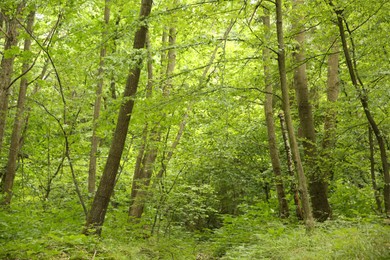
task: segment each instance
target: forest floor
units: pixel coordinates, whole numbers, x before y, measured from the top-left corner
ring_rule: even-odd
[[[150,236],[150,229],[130,228],[125,219],[125,212],[117,211],[107,215],[102,237],[85,236],[80,233],[83,224],[84,216],[73,208],[53,208],[47,209],[27,207],[13,207],[8,210],[0,210],[0,259],[145,259],[251,259],[390,259],[390,225],[384,223],[382,219],[375,217],[356,218],[350,219],[340,218],[322,223],[317,223],[314,231],[308,234],[305,230],[304,226],[298,223],[284,222],[275,218],[249,215],[226,218],[223,227],[219,229],[200,232],[189,232],[179,227],[171,226],[163,232]]]

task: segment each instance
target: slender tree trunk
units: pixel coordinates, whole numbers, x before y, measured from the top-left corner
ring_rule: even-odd
[[[148,128],[148,124],[145,124],[142,136],[141,144],[139,148],[137,157],[133,176],[132,187],[130,197],[130,201],[129,216],[133,216],[132,214],[133,210],[133,205],[138,192],[141,188],[139,184],[141,178],[142,180],[143,172],[142,174],[143,167],[145,150],[148,136],[149,129]],[[138,215],[138,214],[134,214],[134,217]]]
[[[270,70],[269,68],[270,60],[270,51],[267,47],[263,47],[262,53],[264,66],[263,66],[265,82],[265,98],[264,109],[266,120],[268,138],[268,142],[271,161],[274,174],[276,190],[279,204],[279,214],[281,218],[287,218],[289,215],[289,211],[288,204],[286,199],[280,162],[278,144],[277,146],[273,114],[273,93]],[[263,23],[265,31],[266,38],[268,41],[270,37],[269,33],[270,29],[270,18],[268,12],[268,10],[264,8],[265,16],[263,16]]]
[[[10,86],[13,70],[15,55],[13,55],[10,57],[3,55],[0,66],[0,153],[1,153],[6,125],[6,119],[8,111],[8,105]],[[23,0],[18,6],[16,11],[13,17],[4,17],[6,21],[6,31],[4,49],[4,54],[18,44],[18,29],[17,16],[21,13],[24,8],[25,3]]]
[[[388,161],[385,141],[383,135],[378,126],[373,116],[372,116],[368,101],[368,96],[363,84],[363,83],[358,76],[354,63],[350,55],[347,41],[344,29],[344,23],[343,10],[336,9],[333,5],[331,0],[330,3],[334,9],[337,16],[337,22],[338,26],[344,54],[346,62],[352,83],[358,93],[361,104],[367,119],[371,127],[378,142],[381,160],[383,172],[384,184],[384,199],[385,211],[386,215],[390,218],[390,178],[389,169],[390,167]]]
[[[189,107],[184,115],[182,120],[179,126],[179,129],[173,142],[166,156],[163,156],[162,161],[162,166],[159,171],[157,175],[157,178],[161,179],[166,171],[167,165],[172,158],[173,154],[174,151],[179,143],[182,136],[184,132],[187,122],[188,116],[188,112],[192,109]]]
[[[4,21],[4,16],[1,9],[0,10],[0,31],[4,31],[3,27]],[[4,40],[3,39],[3,35],[4,34],[0,33],[0,41]]]
[[[94,107],[93,124],[93,130],[91,146],[89,165],[88,184],[88,192],[92,195],[95,191],[96,176],[97,152],[100,140],[97,134],[97,122],[100,116],[101,100],[103,86],[104,80],[104,61],[106,54],[106,46],[105,42],[107,37],[107,33],[110,16],[110,0],[105,0],[104,19],[104,29],[102,35],[102,46],[100,52],[100,60],[97,78],[98,80],[96,91],[96,95]]]
[[[374,193],[374,195],[377,207],[378,213],[381,213],[382,211],[382,205],[380,197],[380,193],[378,188],[377,186],[375,170],[375,155],[374,142],[372,130],[370,126],[369,125],[368,134],[369,139],[370,155],[370,165],[371,181]]]
[[[295,38],[297,42],[293,55],[297,66],[294,72],[294,81],[298,107],[298,111],[303,139],[303,145],[304,149],[307,174],[309,177],[309,190],[311,198],[311,202],[314,218],[319,221],[325,221],[330,216],[331,211],[327,196],[328,185],[325,177],[322,173],[317,161],[318,155],[317,153],[316,138],[312,108],[309,98],[308,82],[306,73],[305,52],[304,48],[305,38],[304,27],[302,23],[303,19],[302,15],[298,15],[293,21],[293,29],[297,31]],[[294,0],[294,9],[299,12],[299,8],[301,8],[305,0]]]
[[[280,81],[282,93],[283,107],[286,123],[288,133],[295,167],[297,171],[298,177],[299,188],[304,214],[304,218],[306,227],[309,231],[314,228],[314,222],[310,204],[310,200],[307,187],[306,176],[305,176],[300,156],[297,141],[296,139],[290,112],[289,96],[289,92],[287,83],[286,68],[283,29],[282,2],[282,0],[276,0],[276,20],[277,28],[278,50],[278,61]]]
[[[150,143],[157,140],[149,140],[148,144],[148,138],[150,134],[149,124],[150,123],[146,122],[143,130],[141,143],[136,161],[133,177],[131,193],[130,198],[129,216],[129,220],[137,219],[142,216],[144,207],[146,192],[142,192],[149,186],[148,174],[152,175],[152,170],[150,164],[154,164],[155,159],[154,154],[157,156],[157,149],[155,152],[150,150]],[[148,80],[146,92],[146,98],[148,99],[152,97],[153,91],[153,67],[151,53],[151,49],[149,35],[147,35],[146,45],[148,52],[147,66],[148,76]],[[152,133],[151,135],[155,137]],[[155,129],[153,132],[155,133]]]
[[[146,151],[144,155],[142,167],[139,173],[134,175],[133,180],[131,198],[131,202],[129,210],[129,216],[133,218],[139,218],[142,216],[149,186],[151,178],[153,174],[154,165],[156,160],[158,151],[157,144],[160,140],[161,130],[157,125],[157,129],[151,132],[151,140],[148,142]],[[163,86],[163,93],[164,97],[168,97],[170,93],[172,86],[172,82],[171,77],[174,71],[176,63],[176,51],[175,47],[176,41],[176,30],[173,26],[169,30],[169,34],[168,46],[172,47],[168,51],[167,61],[167,65],[165,74],[166,80],[165,84]],[[163,36],[163,44],[164,42],[164,34]]]
[[[16,173],[16,168],[19,151],[19,147],[23,120],[28,82],[26,76],[23,76],[20,83],[20,87],[18,97],[16,114],[15,115],[12,133],[11,138],[11,142],[9,152],[8,159],[5,172],[4,185],[3,189],[6,194],[4,202],[6,204],[10,204],[11,200],[14,181]],[[27,29],[31,34],[35,16],[35,11],[32,11],[27,18]],[[30,51],[31,43],[31,39],[27,38],[24,42],[24,52]],[[26,61],[22,67],[22,74],[25,74],[29,70],[30,64]]]
[[[288,133],[286,127],[284,116],[282,110],[279,114],[280,124],[284,143],[287,160],[287,164],[289,175],[291,176],[291,180],[290,184],[292,196],[293,196],[296,214],[296,215],[299,220],[303,220],[304,219],[303,212],[301,204],[299,197],[299,193],[298,188],[296,182],[294,164],[292,156],[292,154],[289,142]]]
[[[322,165],[324,165],[323,169],[324,175],[325,180],[333,180],[333,162],[331,158],[333,158],[332,153],[335,143],[335,136],[337,117],[337,110],[334,104],[337,100],[339,95],[340,88],[339,87],[339,75],[338,71],[339,67],[339,46],[338,41],[335,41],[331,49],[331,53],[328,57],[327,87],[327,96],[328,106],[326,110],[324,122],[324,137],[322,143],[322,149],[321,158],[323,158]]]
[[[137,182],[133,180],[142,178],[142,166],[147,142],[149,134],[149,125],[146,121],[142,134],[141,144],[139,148],[135,166],[134,170],[132,186],[131,194],[130,209],[131,212],[131,207],[133,203],[134,199],[137,195],[136,194],[139,188]],[[153,62],[151,52],[151,48],[149,34],[147,34],[146,43],[146,47],[148,52],[147,67],[148,79],[146,93],[146,99],[151,98],[153,93]]]
[[[133,98],[137,91],[141,70],[142,58],[138,58],[137,63],[130,71],[127,80],[124,93],[124,102],[120,108],[118,119],[112,142],[106,164],[96,193],[90,210],[87,219],[84,231],[85,234],[101,234],[101,230],[112,192],[113,192],[116,177],[127,134],[129,124],[134,104],[134,100]],[[144,48],[145,44],[147,31],[146,20],[151,11],[152,5],[152,0],[142,0],[140,14],[141,25],[137,30],[135,34],[133,49],[138,50]]]
[[[140,170],[138,176],[134,175],[133,180],[131,198],[131,204],[129,210],[129,216],[132,218],[140,219],[144,211],[144,207],[146,202],[147,194],[154,167],[154,164],[156,160],[158,150],[156,146],[156,142],[152,142],[148,144],[152,146],[148,148],[148,149],[144,156],[142,164],[142,168]]]

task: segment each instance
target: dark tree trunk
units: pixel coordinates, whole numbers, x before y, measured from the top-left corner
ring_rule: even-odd
[[[306,167],[306,172],[309,177],[309,189],[313,214],[314,218],[319,221],[325,221],[330,216],[331,211],[327,196],[327,180],[323,175],[317,161],[318,156],[317,155],[316,138],[312,108],[309,98],[308,82],[307,80],[304,45],[305,39],[304,27],[301,21],[303,20],[301,16],[297,15],[296,19],[293,20],[293,27],[297,32],[295,38],[297,44],[293,54],[297,66],[294,72],[294,81],[298,107],[298,111],[302,133]],[[294,0],[294,9],[297,10],[301,7],[303,0]]]
[[[100,235],[102,226],[103,225],[110,198],[114,188],[116,176],[118,171],[120,161],[124,147],[130,120],[134,104],[134,100],[133,98],[137,91],[141,70],[142,62],[142,58],[138,58],[135,67],[130,70],[124,92],[124,102],[120,108],[119,114],[110,150],[102,176],[90,210],[88,215],[84,231],[85,234],[95,233]],[[141,25],[136,32],[135,35],[133,47],[135,50],[144,48],[146,39],[147,28],[146,23],[146,19],[150,14],[152,6],[152,0],[142,0],[140,14]]]

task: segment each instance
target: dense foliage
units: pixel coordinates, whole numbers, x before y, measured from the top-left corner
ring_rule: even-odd
[[[332,211],[331,218],[323,223],[316,223],[314,231],[307,232],[296,214],[294,200],[295,176],[288,174],[288,162],[280,124],[277,116],[282,105],[277,56],[279,52],[276,31],[275,4],[271,1],[202,1],[188,0],[154,1],[150,15],[144,22],[138,19],[140,1],[75,0],[71,1],[8,0],[0,2],[0,88],[0,127],[5,129],[0,146],[1,161],[0,258],[7,259],[328,259],[385,259],[390,257],[390,231],[386,215],[386,172],[383,166],[383,152],[365,114],[368,109],[377,124],[385,144],[385,152],[390,153],[390,45],[388,39],[390,5],[389,1],[306,1],[298,8],[293,7],[298,1],[286,0],[283,4],[286,63],[292,117],[306,174],[321,172],[328,188],[327,194]],[[81,233],[96,192],[88,192],[91,140],[95,135],[99,140],[96,169],[97,186],[106,163],[119,110],[130,99],[135,101],[127,136],[101,236],[87,236]],[[304,49],[309,98],[313,113],[317,152],[313,165],[307,153],[298,110],[300,103],[296,96],[294,71],[299,67],[294,57],[299,48]],[[277,147],[280,152],[282,178],[289,208],[290,218],[280,218],[279,200],[275,185],[278,181],[270,158],[266,119],[264,114],[266,74],[263,66],[268,66],[273,93],[273,109]],[[150,167],[153,173],[147,182],[140,182],[140,190],[144,191],[141,218],[129,218],[129,208],[134,202],[132,185],[138,181],[136,174],[137,165]],[[327,98],[328,57],[336,52],[340,55],[337,76],[341,93],[334,103]],[[359,88],[353,84],[337,26],[338,11],[342,16],[354,70],[359,79]],[[6,185],[17,118],[22,122],[18,138],[16,174],[10,193]],[[141,73],[137,94],[130,97],[122,97],[131,69],[141,65]],[[132,49],[134,34],[146,23],[148,27],[146,48],[138,50]],[[300,33],[294,23],[302,17],[306,45],[297,47],[296,35]],[[27,80],[27,93],[21,115],[19,102],[23,79]],[[326,126],[329,114],[334,115],[336,123],[329,132]],[[102,101],[99,118],[93,117],[97,98]],[[263,49],[270,49],[270,63],[263,63]],[[28,31],[28,14],[36,15],[32,30]],[[13,25],[19,41],[10,46]],[[272,28],[263,26],[262,18],[269,15]],[[110,9],[109,23],[104,21],[104,8]],[[367,97],[368,108],[362,108],[360,100]],[[31,39],[31,48],[26,51],[24,42]],[[103,85],[102,94],[96,91],[100,80]],[[331,145],[325,145],[330,135]]]

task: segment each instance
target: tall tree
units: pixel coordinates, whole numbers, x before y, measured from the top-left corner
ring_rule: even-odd
[[[91,147],[89,164],[88,179],[88,192],[92,194],[95,192],[96,175],[97,153],[98,148],[99,144],[99,137],[97,134],[97,122],[99,118],[101,106],[101,99],[103,87],[104,79],[104,58],[105,60],[107,45],[106,47],[108,25],[110,18],[110,0],[105,0],[104,15],[104,26],[103,30],[102,35],[100,54],[100,58],[99,67],[97,75],[96,97],[95,98],[93,120],[93,131],[91,143]]]
[[[0,66],[0,153],[2,149],[4,135],[6,126],[6,119],[8,111],[8,105],[10,89],[10,85],[12,76],[15,57],[15,53],[12,53],[12,49],[17,45],[18,41],[18,17],[22,12],[25,6],[25,1],[21,1],[17,6],[15,10],[8,10],[8,14],[5,14],[4,10],[2,10],[2,16],[6,22],[5,21],[6,26],[5,39],[4,50]]]
[[[350,49],[344,27],[345,23],[347,28],[348,28],[348,24],[346,19],[344,15],[344,10],[341,8],[335,6],[331,0],[328,2],[332,6],[337,18],[337,24],[339,29],[339,33],[342,44],[343,51],[352,84],[357,92],[358,94],[359,100],[364,111],[367,120],[370,125],[375,136],[378,142],[381,160],[383,172],[384,184],[384,189],[383,193],[384,197],[385,212],[388,218],[390,215],[390,175],[389,170],[390,166],[388,162],[387,150],[385,141],[384,136],[377,123],[370,109],[369,105],[367,89],[366,88],[358,73],[356,63],[357,65],[356,59],[351,56],[350,52],[356,53],[356,51],[353,37],[350,30],[348,29],[352,50]]]
[[[13,183],[15,178],[16,172],[17,159],[19,151],[19,147],[22,129],[22,124],[24,120],[23,116],[24,114],[28,82],[27,77],[23,76],[21,79],[20,84],[17,105],[16,111],[11,138],[11,142],[9,152],[5,173],[4,181],[3,185],[3,189],[6,194],[4,202],[6,204],[10,204],[12,196]],[[31,11],[27,18],[27,24],[26,29],[31,35],[34,22],[35,15],[35,11]],[[31,43],[31,38],[27,37],[24,42],[24,52],[27,53],[30,51]],[[31,65],[28,60],[23,63],[22,70],[22,75],[26,75],[29,70]]]
[[[321,168],[323,172],[324,185],[328,185],[329,180],[333,178],[333,159],[332,161],[333,156],[331,155],[335,145],[336,134],[337,110],[335,103],[338,99],[339,94],[340,90],[339,83],[339,47],[338,40],[334,39],[328,58],[327,73],[327,106],[324,119],[324,136],[322,142],[322,149],[321,153],[322,163],[325,166]],[[326,186],[326,191],[328,188]]]
[[[279,155],[279,151],[276,138],[274,121],[273,100],[273,90],[270,69],[270,50],[264,45],[262,52],[263,60],[264,66],[263,64],[265,87],[265,96],[264,109],[266,121],[267,129],[269,151],[273,170],[275,177],[275,183],[279,205],[279,213],[282,218],[285,218],[289,216],[289,209],[284,189],[283,180]],[[268,9],[264,8],[263,24],[265,31],[265,37],[268,42],[270,38],[270,20],[269,13]]]
[[[327,183],[319,167],[317,160],[317,153],[316,138],[312,107],[310,103],[309,96],[308,83],[306,70],[305,43],[305,29],[303,25],[303,17],[299,13],[303,6],[304,0],[293,0],[294,8],[297,12],[295,19],[292,22],[292,26],[295,31],[295,39],[297,43],[293,54],[296,65],[294,72],[294,82],[298,107],[298,111],[303,138],[303,144],[305,155],[305,161],[308,167],[306,167],[307,173],[309,177],[309,190],[311,198],[311,202],[314,218],[320,221],[324,221],[330,216],[331,211],[327,195]]]
[[[142,165],[140,171],[137,175],[134,173],[131,197],[131,204],[129,210],[129,216],[139,218],[142,216],[144,207],[147,190],[149,186],[158,152],[157,144],[160,140],[161,134],[161,129],[157,125],[154,130],[151,131],[149,140],[148,141],[145,153],[143,156]],[[172,75],[174,71],[176,63],[176,28],[172,25],[169,29],[168,38],[168,51],[166,68],[165,75],[166,80],[162,87],[163,95],[166,99],[168,97],[172,87]],[[163,36],[163,45],[164,43],[164,35]]]
[[[97,234],[101,234],[101,229],[104,222],[105,216],[113,189],[114,189],[115,181],[127,134],[128,128],[134,105],[134,95],[136,94],[141,71],[142,59],[143,61],[142,55],[137,56],[136,64],[130,69],[127,80],[123,96],[124,100],[122,105],[120,108],[116,126],[112,142],[110,148],[109,153],[101,179],[90,210],[88,214],[85,226],[84,233],[87,234],[93,233]],[[151,11],[152,5],[152,0],[142,0],[141,3],[139,19],[139,27],[135,34],[133,46],[135,50],[143,49],[146,41],[147,27],[147,19]]]
[[[138,153],[134,170],[130,199],[129,216],[132,218],[139,218],[142,216],[143,212],[146,194],[146,190],[149,185],[151,177],[153,173],[154,165],[157,155],[157,143],[161,137],[158,129],[160,124],[155,125],[152,130],[149,127],[151,122],[146,122],[142,134],[142,138]],[[148,58],[147,65],[148,79],[146,93],[146,98],[151,99],[153,92],[153,84],[154,80],[153,75],[153,61],[151,55],[151,44],[148,34],[146,44],[148,51]],[[163,45],[165,41],[165,33],[163,33]]]
[[[283,109],[285,117],[288,134],[295,166],[298,176],[299,189],[301,197],[305,223],[307,229],[310,230],[314,228],[314,222],[311,208],[309,195],[307,185],[306,176],[305,176],[299,152],[298,145],[296,138],[294,129],[290,110],[289,89],[287,83],[286,63],[285,58],[285,47],[284,43],[283,22],[282,4],[282,0],[276,0],[276,26],[277,30],[278,50],[277,54],[278,56],[278,62],[279,70],[280,82],[282,93],[282,97]]]

